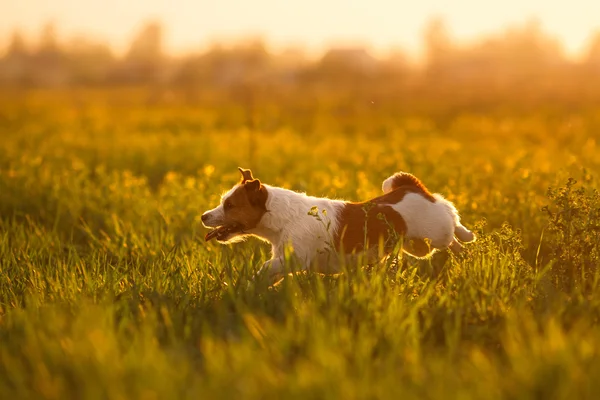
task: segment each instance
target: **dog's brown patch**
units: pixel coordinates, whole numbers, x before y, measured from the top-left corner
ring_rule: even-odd
[[[391,206],[367,202],[361,203],[348,203],[344,205],[339,217],[339,227],[334,238],[334,242],[338,250],[342,250],[346,253],[351,253],[355,251],[361,251],[367,248],[378,246],[381,240],[384,244],[387,251],[391,250],[396,243],[395,236],[403,236],[406,231],[406,224],[404,220]]]
[[[205,238],[208,241],[215,237],[219,240],[225,239],[230,235],[246,231],[255,228],[259,223],[263,215],[267,212],[266,205],[268,194],[266,189],[259,180],[255,179],[249,181],[245,181],[236,188],[223,202],[223,222],[217,227],[207,234]]]
[[[365,202],[355,203],[349,202],[344,205],[339,217],[339,227],[334,239],[335,244],[339,250],[349,253],[356,251],[364,250],[365,240],[368,247],[378,246],[381,239],[389,251],[396,243],[394,237],[403,237],[407,230],[406,223],[400,214],[390,206],[399,202],[409,193],[418,193],[428,200],[435,202],[435,198],[422,186],[416,185],[414,180],[407,179],[402,181],[410,183],[402,185],[387,193]],[[422,257],[430,253],[430,247],[426,242],[420,240],[406,244],[406,251],[418,257]]]
[[[242,226],[244,230],[252,229],[257,226],[260,220],[266,211],[266,202],[268,195],[266,189],[259,180],[255,179],[254,180],[246,181],[237,188],[223,203],[225,221],[228,222],[224,225],[235,224]]]

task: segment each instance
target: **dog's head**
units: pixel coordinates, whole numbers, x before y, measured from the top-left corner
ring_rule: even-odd
[[[266,211],[266,203],[268,195],[267,190],[258,179],[254,179],[250,170],[239,168],[242,178],[241,182],[228,191],[221,199],[221,203],[213,209],[206,211],[201,217],[204,227],[213,228],[204,238],[208,241],[215,238],[220,242],[228,242],[247,233],[258,225],[262,217]]]

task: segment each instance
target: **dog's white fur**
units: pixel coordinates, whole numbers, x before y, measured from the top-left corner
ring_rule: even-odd
[[[272,276],[282,272],[286,246],[291,246],[295,257],[303,265],[308,266],[315,263],[317,255],[328,254],[330,239],[338,230],[338,222],[337,217],[344,205],[344,201],[315,197],[281,188],[263,184],[268,194],[266,205],[267,211],[263,216],[258,226],[241,234],[236,234],[226,239],[227,243],[237,242],[249,236],[254,236],[270,243],[272,247],[272,259],[266,262],[263,269],[270,267]],[[223,205],[225,201],[240,185],[236,185],[222,197],[221,205],[203,214],[210,218],[204,223],[208,226],[219,225],[224,213]],[[315,217],[308,214],[313,207],[317,207],[322,221],[318,221]]]
[[[223,241],[230,243],[242,240],[248,236],[255,236],[270,243],[272,247],[272,258],[264,264],[262,271],[267,271],[271,277],[282,276],[286,245],[291,245],[295,257],[305,270],[313,266],[317,272],[332,273],[339,272],[339,261],[332,250],[331,239],[338,231],[340,224],[339,217],[346,201],[314,197],[282,188],[263,185],[267,191],[266,212],[262,217],[257,227],[241,233],[232,234]],[[418,193],[407,193],[402,200],[390,206],[400,214],[406,223],[407,229],[404,239],[429,239],[433,248],[442,249],[452,246],[455,250],[461,247],[454,236],[463,241],[474,241],[474,235],[460,223],[460,218],[454,205],[438,194],[434,194],[435,202],[431,202]],[[204,213],[206,226],[219,226],[224,216],[223,202],[240,186],[236,185],[222,197],[221,204],[215,208]],[[393,176],[384,181],[383,186],[384,193],[391,191],[391,180]],[[308,213],[313,207],[317,207],[321,221]]]

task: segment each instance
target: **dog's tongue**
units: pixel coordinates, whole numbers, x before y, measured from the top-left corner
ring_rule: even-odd
[[[231,225],[229,226],[220,226],[214,229],[207,233],[205,237],[205,241],[209,241],[214,238],[216,237],[218,240],[220,236],[223,236],[236,231],[239,227],[236,225]]]
[[[220,230],[223,227],[219,227],[212,230],[205,235],[205,241],[209,241],[214,238],[218,235]]]

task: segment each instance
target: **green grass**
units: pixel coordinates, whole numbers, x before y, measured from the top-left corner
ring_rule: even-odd
[[[359,123],[356,133],[345,133],[326,113],[313,115],[310,132],[298,131],[296,120],[273,131],[224,126],[219,122],[237,109],[112,102],[100,97],[79,103],[58,94],[37,94],[1,103],[0,122],[0,398],[96,399],[229,398],[509,398],[596,398],[600,393],[600,241],[599,232],[600,114],[498,118],[465,114],[441,129],[428,120],[378,115]],[[237,166],[248,167],[264,182],[314,194],[358,200],[378,195],[382,179],[399,170],[411,172],[455,203],[466,226],[476,229],[478,238],[459,259],[441,252],[430,261],[352,267],[340,276],[293,275],[274,288],[247,282],[269,256],[269,248],[256,240],[230,246],[204,243],[199,214],[218,203],[220,194],[238,180]]]

